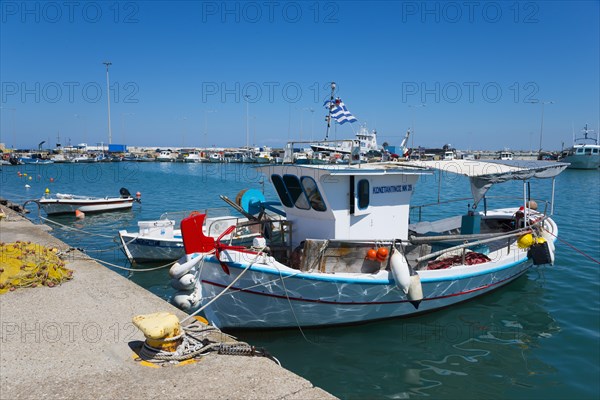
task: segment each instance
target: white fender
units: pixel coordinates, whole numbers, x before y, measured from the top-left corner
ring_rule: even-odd
[[[201,297],[198,291],[195,291],[190,294],[182,292],[178,292],[174,295],[173,299],[173,303],[179,308],[183,310],[189,310],[197,307],[200,303]]]
[[[390,266],[392,273],[394,279],[397,287],[403,290],[405,294],[408,294],[409,289],[411,281],[410,269],[408,264],[405,258],[398,250],[394,249],[392,254],[390,258]]]
[[[188,273],[191,269],[203,259],[204,255],[203,253],[200,257],[197,253],[190,256],[185,256],[180,259],[170,268],[169,273],[172,278],[177,279]],[[184,259],[184,257],[189,258],[186,262],[181,263]]]
[[[422,285],[420,280],[420,276],[416,273],[410,276],[410,284],[409,289],[407,295],[408,299],[415,305],[415,308],[418,308],[418,303],[424,298],[423,293]],[[417,302],[416,306],[414,302]]]
[[[192,274],[188,273],[178,278],[180,279],[172,279],[171,283],[172,287],[178,290],[189,290],[187,291],[194,289],[195,283],[195,276]]]

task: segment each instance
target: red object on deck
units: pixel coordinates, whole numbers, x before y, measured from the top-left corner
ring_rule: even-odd
[[[186,254],[201,253],[211,252],[215,247],[215,238],[205,236],[202,229],[206,215],[207,214],[193,214],[183,219],[180,226],[184,244],[184,247]]]

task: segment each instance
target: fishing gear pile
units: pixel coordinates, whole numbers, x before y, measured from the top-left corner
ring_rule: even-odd
[[[19,288],[43,286],[53,287],[71,279],[73,271],[65,268],[65,263],[59,256],[58,249],[45,247],[39,244],[28,242],[17,241],[13,243],[0,243],[0,255],[2,262],[0,265],[0,294],[15,290]]]

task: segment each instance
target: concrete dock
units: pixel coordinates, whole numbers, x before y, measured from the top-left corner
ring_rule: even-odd
[[[153,368],[145,366],[135,360],[131,346],[144,340],[143,334],[130,323],[133,316],[161,311],[173,312],[182,319],[186,314],[120,275],[93,261],[84,259],[80,255],[68,258],[66,267],[74,271],[72,280],[54,288],[42,287],[18,289],[0,296],[0,399],[66,398],[93,399],[140,399],[163,398],[214,399],[336,399],[331,395],[265,357],[228,356],[212,353],[191,364]],[[49,234],[47,227],[34,224],[6,207],[0,206],[6,215],[0,222],[0,238],[1,242],[30,241],[37,244],[65,249],[70,247]]]

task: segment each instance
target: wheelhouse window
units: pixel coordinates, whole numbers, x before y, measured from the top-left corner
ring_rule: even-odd
[[[307,210],[311,208],[307,197],[303,190],[299,180],[297,176],[293,175],[283,175],[283,181],[292,202],[297,208]]]
[[[284,206],[289,208],[293,207],[293,203],[291,200],[281,176],[275,174],[271,175],[271,179],[278,195],[281,202]]]
[[[319,191],[316,183],[313,178],[305,176],[301,178],[301,183],[305,193],[309,200],[311,208],[317,211],[325,211],[326,207],[325,203]]]
[[[358,182],[357,192],[358,204],[358,209],[366,209],[369,205],[369,196],[370,192],[369,181],[365,179],[363,179]]]

